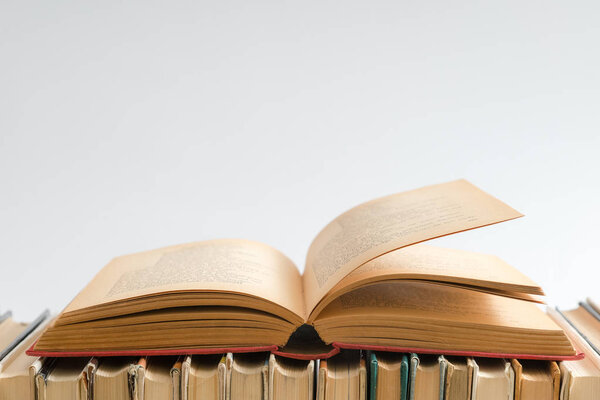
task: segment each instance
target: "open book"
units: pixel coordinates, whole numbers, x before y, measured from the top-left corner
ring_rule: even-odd
[[[563,331],[535,304],[543,295],[542,289],[521,273],[495,256],[434,247],[418,243],[434,238],[517,218],[520,213],[464,180],[458,180],[384,197],[359,205],[336,218],[317,235],[309,249],[303,275],[286,255],[262,243],[236,239],[213,240],[174,246],[115,258],[76,296],[30,350],[28,354],[50,356],[184,354],[267,350],[297,358],[317,358],[335,354],[339,348],[355,348],[506,357],[566,359],[578,356]],[[307,343],[306,336],[297,332],[315,331],[322,341],[320,347]]]

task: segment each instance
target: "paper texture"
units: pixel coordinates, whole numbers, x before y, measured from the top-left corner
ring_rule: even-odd
[[[278,251],[262,243],[238,239],[221,239],[174,246],[116,258],[100,271],[96,277],[91,281],[65,309],[65,313],[95,305],[164,292],[187,291],[224,291],[241,293],[259,297],[284,307],[301,317],[305,317],[300,273],[292,261]]]
[[[358,206],[337,217],[318,234],[309,249],[303,278],[307,311],[312,310],[320,300],[339,282],[352,271],[372,259],[396,249],[434,238],[516,218],[523,215],[463,179],[452,182],[430,186],[373,200]]]

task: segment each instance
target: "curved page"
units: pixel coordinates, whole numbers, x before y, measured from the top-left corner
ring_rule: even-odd
[[[520,217],[520,213],[465,180],[456,181],[430,186],[373,200],[355,207],[336,218],[319,233],[309,248],[303,280],[305,294],[306,308],[309,313],[326,294],[348,274],[363,264],[381,255],[397,249],[423,241]]]
[[[493,255],[484,254],[455,249],[448,249],[422,244],[417,244],[382,255],[360,266],[344,278],[322,299],[311,314],[310,321],[317,317],[319,312],[337,297],[361,286],[377,282],[393,280],[422,280],[453,284],[507,296],[525,299],[530,299],[531,295],[544,295],[542,289],[528,277],[498,257]]]
[[[246,294],[259,297],[288,309],[303,320],[305,316],[300,275],[298,269],[286,256],[269,246],[258,242],[238,239],[221,239],[174,246],[115,258],[99,272],[96,276],[75,298],[64,310],[63,314],[102,304],[150,295],[171,292],[219,291]]]

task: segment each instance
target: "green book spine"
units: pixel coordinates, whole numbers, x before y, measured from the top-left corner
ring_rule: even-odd
[[[378,363],[376,355],[374,352],[369,352],[369,387],[368,391],[369,395],[369,400],[376,400],[377,381],[377,377]]]
[[[400,373],[401,375],[401,393],[400,400],[408,400],[408,393],[409,371],[409,363],[408,358],[406,354],[402,356]]]

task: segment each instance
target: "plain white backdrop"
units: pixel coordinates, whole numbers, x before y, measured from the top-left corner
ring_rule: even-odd
[[[434,241],[439,245],[497,254],[538,281],[554,303],[570,308],[587,295],[598,297],[600,210],[600,95],[600,7],[596,1],[344,1],[219,1],[132,1],[0,1],[0,310],[12,309],[17,319],[30,320],[46,306],[57,312],[114,256],[178,243],[224,237],[243,237],[265,242],[288,254],[302,270],[306,251],[313,237],[334,217],[354,205],[379,196],[464,177],[526,214],[526,218]]]

